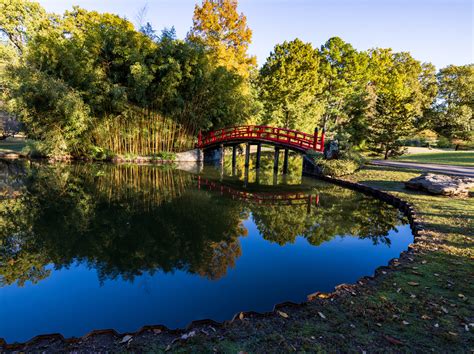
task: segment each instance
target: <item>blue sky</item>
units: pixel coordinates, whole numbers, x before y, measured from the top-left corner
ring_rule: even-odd
[[[298,37],[318,47],[331,37],[338,36],[349,42],[357,49],[364,50],[375,47],[389,47],[397,51],[409,51],[418,60],[432,62],[438,68],[451,64],[461,65],[474,62],[474,46],[473,1],[469,0],[239,0],[239,10],[247,16],[249,26],[253,31],[253,42],[250,48],[250,53],[257,56],[259,64],[263,63],[275,44]],[[75,4],[90,10],[115,13],[125,17],[135,23],[140,9],[147,5],[146,20],[157,29],[174,25],[179,37],[184,37],[191,26],[194,5],[202,0],[42,0],[38,1],[49,11],[61,13]]]

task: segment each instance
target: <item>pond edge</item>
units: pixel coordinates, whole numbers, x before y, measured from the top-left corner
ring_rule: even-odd
[[[128,342],[123,340],[128,337],[132,338],[147,333],[175,336],[181,336],[172,340],[172,344],[177,340],[184,340],[188,338],[187,333],[199,331],[206,333],[206,329],[215,332],[217,327],[223,329],[226,325],[235,321],[241,321],[245,319],[255,319],[273,316],[282,316],[281,312],[286,309],[306,307],[309,302],[319,302],[328,304],[337,297],[346,295],[357,296],[357,288],[368,286],[381,276],[396,270],[402,263],[414,261],[412,257],[416,248],[415,244],[418,242],[424,228],[420,218],[412,204],[390,193],[359,183],[322,175],[317,172],[315,164],[305,164],[303,175],[321,180],[369,195],[395,207],[405,215],[408,219],[414,240],[412,244],[396,258],[391,259],[387,265],[377,267],[374,271],[374,275],[361,277],[353,284],[347,284],[343,283],[336,286],[334,291],[329,293],[317,292],[307,295],[307,300],[301,303],[285,302],[275,304],[272,311],[266,312],[244,311],[236,313],[231,320],[220,322],[210,319],[193,320],[185,328],[170,329],[163,325],[146,325],[134,332],[119,333],[113,329],[93,330],[81,337],[66,338],[59,333],[38,335],[23,343],[15,343],[9,344],[0,336],[0,351],[36,350],[47,347],[50,343],[57,342],[64,344],[78,344],[94,337],[111,336],[124,345]]]

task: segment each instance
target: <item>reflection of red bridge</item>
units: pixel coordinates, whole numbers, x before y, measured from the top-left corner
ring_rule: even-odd
[[[206,148],[216,146],[221,144],[226,145],[238,144],[243,142],[256,143],[268,143],[280,146],[284,148],[294,150],[305,153],[309,149],[322,152],[324,151],[324,129],[319,137],[317,128],[313,134],[309,134],[290,129],[265,126],[258,126],[249,125],[245,126],[239,126],[220,129],[206,133],[204,136],[199,132],[197,148]]]
[[[233,188],[214,181],[204,179],[198,176],[198,188],[200,189],[219,192],[223,195],[230,197],[234,200],[239,200],[248,201],[255,204],[268,205],[308,205],[309,208],[312,205],[319,205],[319,195],[312,195],[302,192],[280,192],[276,193],[268,192],[258,192],[244,191]]]

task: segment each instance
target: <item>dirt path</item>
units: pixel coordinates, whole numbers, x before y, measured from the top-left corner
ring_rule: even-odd
[[[402,168],[415,169],[432,172],[454,175],[470,177],[474,177],[474,167],[458,166],[439,164],[426,163],[406,162],[391,161],[381,160],[374,160],[369,163],[375,165],[391,167],[398,167]]]

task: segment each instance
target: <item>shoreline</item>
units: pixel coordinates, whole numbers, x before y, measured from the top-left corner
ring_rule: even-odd
[[[360,278],[353,284],[340,284],[336,286],[334,291],[329,293],[317,292],[307,295],[307,300],[301,303],[285,302],[274,305],[273,311],[260,313],[253,311],[242,311],[234,315],[232,319],[222,322],[218,322],[211,319],[204,319],[192,321],[187,327],[175,329],[170,329],[163,325],[145,326],[134,332],[119,333],[113,329],[101,330],[94,330],[79,338],[65,338],[60,334],[49,334],[39,335],[23,343],[17,343],[7,344],[5,340],[0,338],[0,349],[6,351],[31,350],[35,351],[42,350],[57,350],[66,351],[85,350],[92,345],[96,348],[105,340],[110,346],[113,342],[114,350],[126,350],[130,341],[124,338],[136,338],[161,335],[165,341],[173,338],[172,342],[186,340],[191,333],[223,334],[227,326],[248,321],[257,321],[269,318],[279,318],[284,317],[281,313],[292,316],[295,311],[303,310],[310,304],[318,307],[321,313],[339,299],[361,294],[369,288],[376,287],[381,278],[392,272],[397,271],[400,266],[412,263],[417,249],[416,245],[423,232],[424,227],[413,205],[406,201],[385,191],[356,182],[351,182],[346,180],[318,175],[315,171],[315,165],[311,162],[312,168],[307,168],[303,171],[304,175],[322,180],[369,195],[395,207],[405,215],[409,222],[414,240],[400,256],[389,261],[387,265],[383,265],[376,268],[373,275],[367,275]]]

